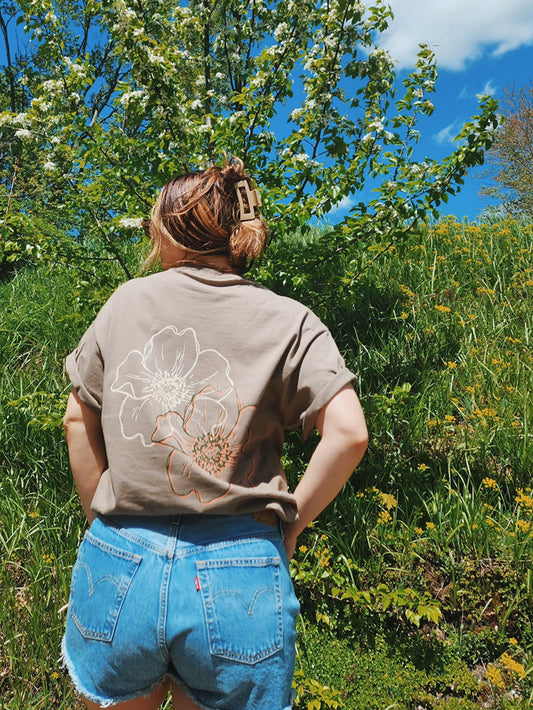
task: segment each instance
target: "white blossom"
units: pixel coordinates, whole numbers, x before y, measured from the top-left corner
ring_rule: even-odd
[[[62,90],[63,86],[60,80],[45,80],[42,85],[42,89],[47,93],[54,94]]]
[[[25,112],[21,112],[12,117],[12,123],[17,124],[15,125],[25,126],[29,125],[29,120],[27,115]]]
[[[369,130],[373,130],[378,132],[382,132],[384,130],[384,126],[382,122],[379,120],[375,120],[369,124],[368,128]]]
[[[274,37],[278,42],[282,39],[284,34],[288,31],[289,28],[287,24],[288,23],[282,22],[276,28],[274,32]]]
[[[198,110],[203,108],[203,103],[201,100],[197,99],[193,101],[190,106],[192,110]]]
[[[165,62],[165,58],[161,55],[156,53],[149,49],[148,54],[148,58],[152,63],[157,64],[164,64]]]
[[[141,228],[142,218],[134,218],[124,217],[119,220],[119,224],[123,227],[128,228]]]
[[[295,122],[299,120],[301,117],[303,113],[303,109],[301,108],[297,108],[292,111],[290,115],[290,119]]]
[[[46,171],[52,171],[56,169],[56,165],[53,161],[49,160],[48,160],[44,163],[43,168]]]
[[[15,136],[21,138],[27,138],[31,137],[31,132],[27,129],[19,129],[15,132]]]
[[[141,105],[145,105],[147,101],[148,97],[144,90],[133,90],[131,91],[126,91],[120,98],[120,104],[126,108],[132,103],[140,101]]]

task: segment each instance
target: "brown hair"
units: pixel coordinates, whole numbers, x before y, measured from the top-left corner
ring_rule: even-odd
[[[265,249],[268,230],[266,224],[249,197],[254,188],[251,178],[246,174],[242,160],[234,158],[221,167],[212,166],[203,171],[196,171],[176,177],[163,187],[152,210],[149,226],[149,235],[152,241],[152,248],[145,263],[152,266],[159,258],[162,244],[168,239],[191,253],[191,261],[202,255],[228,255],[231,267],[241,274]],[[248,202],[245,222],[241,215],[237,183],[245,180],[250,190],[244,190],[244,196]]]

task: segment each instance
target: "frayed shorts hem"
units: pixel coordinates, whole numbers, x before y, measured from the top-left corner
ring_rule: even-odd
[[[123,702],[137,699],[142,697],[146,697],[169,677],[165,675],[159,680],[148,687],[122,696],[117,698],[103,698],[96,695],[84,687],[76,672],[73,664],[66,649],[65,639],[62,640],[61,649],[60,663],[67,671],[76,690],[85,698],[97,704],[102,708],[108,708]],[[214,710],[211,708],[203,707],[202,710]],[[191,697],[194,703],[198,702]],[[176,682],[175,678],[170,679]]]

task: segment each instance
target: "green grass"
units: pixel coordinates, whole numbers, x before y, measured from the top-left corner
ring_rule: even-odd
[[[530,340],[533,329],[533,228],[510,221],[479,225],[456,223],[450,219],[427,228],[384,256],[358,277],[359,267],[374,255],[372,244],[361,254],[344,252],[327,259],[337,246],[318,233],[305,240],[273,245],[270,256],[254,272],[264,283],[311,306],[332,330],[351,368],[359,374],[358,388],[368,420],[371,444],[361,467],[339,498],[302,537],[293,567],[302,606],[297,681],[299,710],[384,708],[442,710],[529,708],[533,690],[533,438],[532,425],[533,357]],[[69,389],[62,362],[121,275],[109,269],[93,283],[63,266],[25,269],[0,283],[0,355],[3,364],[0,379],[0,710],[81,708],[58,660],[71,567],[85,525],[71,480],[60,422]],[[289,479],[294,483],[313,445],[290,435],[284,456]]]

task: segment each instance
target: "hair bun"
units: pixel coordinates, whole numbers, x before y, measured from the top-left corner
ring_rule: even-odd
[[[223,178],[228,179],[235,180],[250,179],[245,170],[244,163],[239,157],[233,157],[228,160],[225,166],[220,169],[220,173]]]

